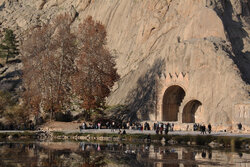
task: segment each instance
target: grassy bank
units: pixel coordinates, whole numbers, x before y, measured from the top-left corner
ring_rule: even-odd
[[[19,139],[36,139],[37,135],[38,134],[34,131],[25,131],[21,132],[1,132],[0,135],[0,141],[6,140]]]
[[[163,143],[170,144],[187,145],[202,146],[206,146],[214,148],[230,148],[245,149],[249,149],[250,142],[250,138],[227,136],[200,135],[159,135],[155,134],[151,135],[141,134],[130,134],[122,135],[111,133],[65,133],[60,131],[56,132],[51,132],[48,134],[32,131],[26,131],[24,132],[4,132],[0,133],[0,141],[4,141],[9,140],[9,141],[18,139],[41,140],[75,140],[79,141],[83,140],[100,141],[114,141],[112,142],[120,141],[133,142],[137,142],[141,143],[142,142]]]
[[[56,139],[63,139],[84,140],[90,140],[111,141],[118,141],[139,142],[152,142],[156,143],[159,142],[168,144],[189,145],[206,146],[214,148],[233,148],[240,148],[249,149],[250,142],[250,138],[239,137],[227,136],[223,136],[201,135],[159,135],[155,134],[149,136],[145,134],[130,134],[122,135],[111,133],[73,133],[65,134],[61,132],[53,132],[53,138]]]

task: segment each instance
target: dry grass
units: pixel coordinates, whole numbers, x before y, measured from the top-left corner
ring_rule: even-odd
[[[71,122],[62,122],[50,121],[52,122],[48,122],[39,127],[41,129],[53,131],[66,131],[75,130],[79,130],[79,126],[83,123]]]

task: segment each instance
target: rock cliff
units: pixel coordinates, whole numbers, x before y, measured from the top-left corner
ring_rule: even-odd
[[[115,86],[111,95],[108,99],[109,105],[120,104],[128,104],[128,110],[124,116],[130,118],[137,118],[141,120],[164,120],[164,112],[170,112],[164,110],[164,103],[178,107],[177,116],[177,121],[182,122],[187,106],[195,101],[188,112],[195,117],[195,122],[206,123],[210,122],[219,125],[231,125],[240,121],[250,126],[250,111],[249,107],[250,59],[250,2],[245,0],[131,0],[1,0],[0,5],[0,26],[14,29],[17,34],[21,35],[29,27],[49,22],[58,13],[70,13],[74,19],[72,30],[76,29],[76,25],[89,15],[103,23],[106,27],[108,34],[108,46],[117,56],[117,66],[121,79]],[[171,92],[167,91],[170,86],[177,86]],[[182,88],[184,96],[175,96],[179,93]],[[238,105],[242,105],[244,109],[236,109]],[[239,116],[242,111],[246,115],[243,117]],[[196,103],[199,109],[193,109]]]

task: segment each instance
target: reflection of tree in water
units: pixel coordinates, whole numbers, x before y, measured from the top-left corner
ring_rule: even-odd
[[[178,154],[171,148],[162,147],[158,146],[154,146],[157,153],[161,154],[162,158],[160,159],[156,158],[156,159],[149,156],[150,151],[149,149],[150,145],[146,144],[141,144],[137,145],[131,144],[104,144],[80,143],[78,149],[58,149],[47,147],[37,144],[7,144],[1,147],[0,148],[0,153],[2,153],[0,156],[0,166],[11,166],[11,164],[16,164],[12,166],[17,166],[17,162],[21,166],[26,166],[30,167],[37,166],[49,167],[56,166],[63,166],[96,167],[107,166],[111,164],[119,166],[119,165],[128,166],[153,166],[155,162],[164,164],[166,165],[165,161],[168,161],[167,165],[178,164]],[[12,159],[12,162],[8,161]]]
[[[18,166],[33,167],[38,166],[37,161],[38,163],[38,156],[35,155],[33,144],[18,144],[9,143],[5,144],[0,144],[0,166],[6,166],[11,167]],[[29,156],[32,154],[34,156]],[[14,161],[12,163],[12,160],[16,160]]]
[[[103,154],[96,152],[86,151],[84,152],[80,155],[84,158],[83,159],[82,167],[96,167],[105,166],[106,164],[105,160],[105,156]]]
[[[43,158],[41,161],[42,166],[70,166],[89,167],[96,167],[105,166],[106,164],[104,155],[98,152],[88,151],[89,150],[83,151],[79,150],[73,151],[69,149],[59,150],[53,150],[47,149],[43,151],[45,152],[44,153],[49,156]]]
[[[162,166],[178,166],[182,163],[184,167],[188,167],[200,165],[210,165],[215,166],[220,164],[227,165],[229,162],[222,161],[224,158],[222,152],[214,150],[201,148],[189,148],[174,146],[165,146],[153,144],[134,144],[114,143],[110,144],[90,143],[83,142],[79,143],[67,143],[68,146],[64,146],[66,142],[64,143],[35,144],[33,143],[29,144],[21,143],[5,143],[0,144],[0,166],[18,166],[33,167],[37,166],[48,167],[56,166],[79,167],[95,167],[110,166],[111,164],[114,166],[134,166],[138,167],[143,166],[154,166],[159,164]],[[243,162],[246,160],[246,154],[240,153],[237,162]],[[212,153],[215,154],[216,159],[213,158]],[[234,153],[233,157],[237,157],[237,153]],[[232,152],[228,154],[232,156]],[[224,151],[224,156],[227,155]]]
[[[135,153],[134,148],[127,152],[127,148],[125,148],[129,145],[123,144],[110,144],[104,145],[84,143],[80,143],[80,148],[85,151],[82,154],[84,158],[84,164],[86,167],[90,167],[87,165],[94,166],[104,166],[109,164],[109,163],[122,165],[131,166],[142,166],[142,164],[137,161],[137,156]],[[100,149],[98,152],[98,147],[100,147]]]
[[[42,156],[42,158],[40,160],[40,165],[43,166],[47,166],[45,167],[50,166],[48,167],[53,166],[62,166],[69,165],[70,167],[70,162],[68,161],[70,158],[71,151],[69,150],[51,150],[43,149],[40,154],[43,154],[48,156]]]
[[[5,144],[0,144],[0,166],[16,167],[17,166],[33,167],[40,166],[44,167],[65,166],[69,167],[72,166],[95,166],[97,167],[106,165],[104,157],[101,153],[94,153],[90,151],[85,152],[79,151],[74,152],[69,149],[60,150],[44,148],[37,144],[30,144],[9,143]]]

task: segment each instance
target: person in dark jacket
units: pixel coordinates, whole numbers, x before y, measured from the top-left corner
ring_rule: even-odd
[[[210,135],[212,127],[210,123],[208,125],[208,132]]]
[[[241,130],[242,130],[242,124],[240,122],[238,125],[238,129]]]

